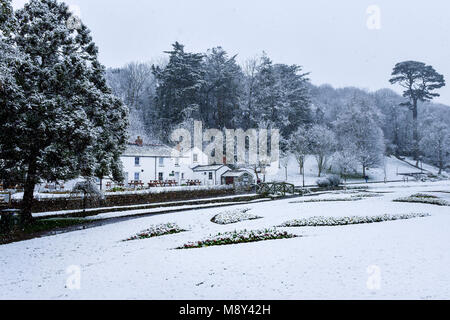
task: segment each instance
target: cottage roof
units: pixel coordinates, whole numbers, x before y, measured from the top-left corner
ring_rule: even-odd
[[[198,166],[193,168],[192,170],[195,172],[213,171],[217,171],[222,168],[226,166],[222,165],[203,165],[205,166],[200,165]]]
[[[123,156],[127,157],[176,157],[177,152],[171,148],[167,146],[163,145],[142,145],[142,146],[135,144],[128,144]]]
[[[250,173],[246,171],[240,170],[234,171],[230,170],[223,174],[222,177],[240,177],[246,174],[249,175],[250,175]]]

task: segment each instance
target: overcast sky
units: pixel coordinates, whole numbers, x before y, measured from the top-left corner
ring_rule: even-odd
[[[449,16],[450,4],[448,0],[372,0],[308,0],[225,0],[66,0],[67,4],[72,5],[91,30],[95,41],[100,49],[100,59],[107,67],[117,67],[132,61],[146,61],[162,56],[162,52],[169,49],[174,40],[183,43],[188,51],[202,52],[212,47],[220,45],[231,54],[238,54],[241,62],[264,51],[276,62],[302,65],[306,71],[311,72],[310,78],[314,84],[328,83],[336,87],[353,86],[375,90],[389,86],[399,92],[399,88],[391,87],[388,81],[394,64],[406,60],[419,60],[431,65],[447,79],[448,86],[440,90],[441,96],[435,101],[450,104],[450,44],[449,40],[450,22]],[[23,6],[26,0],[13,0],[16,8]],[[368,8],[374,5],[375,9],[368,12]],[[381,18],[377,20],[377,7]]]

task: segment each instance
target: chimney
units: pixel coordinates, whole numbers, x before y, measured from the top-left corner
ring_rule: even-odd
[[[143,146],[143,141],[140,136],[138,136],[135,142],[135,144],[141,147]]]

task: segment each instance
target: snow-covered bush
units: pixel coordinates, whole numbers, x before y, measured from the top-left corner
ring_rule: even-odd
[[[186,231],[182,229],[177,225],[173,223],[169,223],[165,224],[161,224],[152,226],[149,228],[123,241],[139,240],[142,239],[146,239],[170,234],[174,234],[179,233],[184,231]]]
[[[307,200],[295,201],[289,202],[293,204],[298,203],[311,203],[330,202],[348,202],[362,200],[362,198],[358,197],[351,197],[347,198],[335,198],[317,199],[311,199]]]
[[[329,175],[328,177],[327,175],[327,179],[329,180],[331,186],[336,187],[340,185],[341,183],[341,178],[339,176],[335,175]]]
[[[176,249],[187,249],[214,246],[228,245],[242,243],[255,242],[268,240],[283,239],[288,239],[298,237],[298,236],[288,233],[284,231],[279,231],[275,228],[271,229],[259,230],[248,231],[248,230],[219,233],[213,236],[211,235],[207,238],[203,240],[196,242],[190,242]]]
[[[104,198],[104,194],[100,191],[95,183],[91,180],[87,180],[85,181],[77,182],[73,189],[71,193],[74,194],[83,194],[84,197],[93,198],[97,198],[102,199]]]
[[[341,183],[341,178],[336,175],[330,175],[328,176],[323,178],[319,178],[316,182],[317,185],[322,188],[332,187],[336,187],[340,185]]]
[[[423,194],[416,194],[409,197],[399,198],[400,199],[395,199],[394,202],[418,203],[435,205],[442,206],[450,206],[450,202],[440,199],[437,197],[431,195]]]
[[[409,214],[399,214],[393,215],[389,214],[373,216],[360,216],[338,217],[331,217],[317,216],[306,218],[301,219],[297,219],[283,223],[280,227],[302,227],[335,226],[349,225],[360,224],[365,224],[381,222],[410,219],[422,217],[426,217],[430,216],[429,214],[417,213],[413,213]]]
[[[322,188],[326,188],[330,186],[330,183],[328,179],[326,178],[320,178],[316,180],[316,184],[320,187]]]
[[[260,219],[261,217],[247,213],[247,212],[251,210],[251,209],[246,208],[242,209],[243,208],[240,209],[228,210],[220,213],[215,216],[211,219],[211,222],[223,225],[236,223],[242,221]]]
[[[438,199],[438,197],[430,194],[418,193],[413,195],[410,197],[419,198],[425,198]]]

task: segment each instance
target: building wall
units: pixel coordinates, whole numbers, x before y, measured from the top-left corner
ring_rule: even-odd
[[[139,157],[139,165],[135,165],[135,157],[125,156],[121,158],[124,168],[126,184],[135,179],[135,173],[139,173],[139,180],[146,184],[151,181],[155,180],[159,180],[160,174],[162,174],[162,180],[175,180],[180,184],[184,184],[187,179],[193,179],[192,171],[188,165],[182,163],[182,161],[177,161],[176,158],[148,157]],[[164,159],[161,166],[160,159]]]

